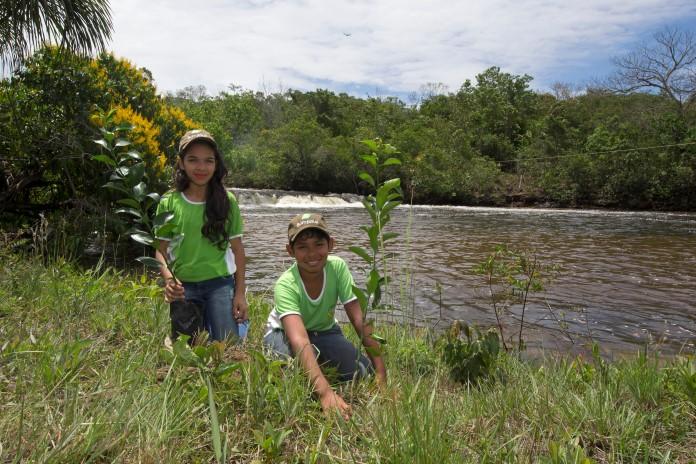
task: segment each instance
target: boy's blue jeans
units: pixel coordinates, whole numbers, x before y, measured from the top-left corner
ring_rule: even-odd
[[[225,340],[231,334],[244,339],[247,333],[248,321],[243,322],[238,325],[232,314],[232,302],[234,295],[235,281],[234,276],[226,276],[199,282],[183,282],[186,300],[195,301],[204,308],[204,325],[213,340]]]
[[[358,351],[356,347],[343,335],[340,327],[337,324],[327,331],[308,331],[309,341],[313,345],[319,366],[327,366],[335,368],[338,372],[340,381],[350,381],[356,377],[363,378],[374,373],[373,367],[369,359]],[[282,330],[278,329],[265,334],[263,341],[264,345],[277,357],[294,357],[286,333]]]

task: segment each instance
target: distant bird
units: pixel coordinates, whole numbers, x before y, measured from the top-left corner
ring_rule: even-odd
[[[349,33],[343,32],[343,35],[347,37],[351,37],[352,35],[352,33]]]

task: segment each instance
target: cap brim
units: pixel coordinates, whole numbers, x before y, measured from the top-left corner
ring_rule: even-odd
[[[326,229],[319,226],[315,224],[309,224],[299,227],[292,236],[288,236],[289,240],[290,243],[295,242],[294,241],[300,233],[301,233],[306,230],[312,229],[316,229],[321,231],[327,234],[327,236],[331,237],[331,236],[330,232]]]

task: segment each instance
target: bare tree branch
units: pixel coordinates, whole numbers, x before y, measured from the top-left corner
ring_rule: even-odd
[[[607,88],[613,92],[628,93],[643,90],[658,92],[668,97],[676,103],[680,111],[685,111],[696,102],[696,38],[692,32],[684,31],[674,28],[668,28],[654,35],[654,43],[650,45],[642,45],[636,50],[613,60],[618,69],[607,81]]]

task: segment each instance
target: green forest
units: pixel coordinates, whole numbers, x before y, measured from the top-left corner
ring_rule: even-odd
[[[114,109],[116,123],[133,127],[129,135],[132,147],[144,155],[151,186],[166,190],[178,137],[188,128],[203,127],[215,134],[230,169],[229,185],[237,187],[285,189],[326,193],[365,193],[367,186],[356,175],[362,167],[363,140],[377,138],[398,148],[401,164],[390,173],[401,178],[407,200],[422,204],[518,206],[591,207],[660,210],[694,210],[696,206],[696,114],[693,92],[658,85],[628,88],[630,76],[618,73],[623,82],[574,91],[571,85],[556,84],[552,93],[533,90],[533,76],[507,73],[495,66],[482,71],[473,81],[466,80],[456,92],[446,92],[440,84],[425,85],[409,104],[395,97],[360,98],[323,89],[308,91],[259,92],[233,86],[211,97],[201,85],[163,94],[155,87],[156,76],[125,59],[104,52],[94,59],[53,46],[37,50],[0,83],[0,206],[4,221],[60,212],[61,216],[82,215],[100,210],[101,186],[106,180],[104,166],[93,159],[100,149],[93,141],[99,137],[98,113]]]
[[[367,141],[378,140],[396,147],[399,163],[389,167],[385,175],[400,178],[406,203],[427,204],[629,209],[634,210],[695,211],[696,207],[696,86],[693,81],[696,41],[693,36],[673,29],[656,34],[657,43],[616,60],[616,72],[602,83],[579,90],[569,84],[555,84],[551,92],[535,91],[533,76],[511,74],[492,66],[449,93],[443,84],[426,84],[405,102],[395,97],[361,98],[329,90],[261,92],[230,85],[228,90],[210,96],[203,86],[191,86],[175,92],[160,92],[151,71],[105,51],[90,54],[69,47],[41,46],[26,52],[0,82],[0,218],[9,230],[27,230],[44,220],[51,225],[52,239],[71,241],[61,246],[79,254],[96,230],[117,237],[125,232],[125,223],[109,213],[110,205],[121,196],[107,187],[114,170],[104,152],[110,145],[141,163],[145,171],[136,175],[153,194],[169,189],[178,140],[188,128],[206,128],[216,137],[231,174],[226,179],[229,187],[294,190],[321,193],[369,193],[370,185],[360,178]]]

